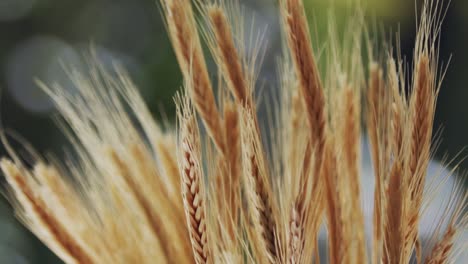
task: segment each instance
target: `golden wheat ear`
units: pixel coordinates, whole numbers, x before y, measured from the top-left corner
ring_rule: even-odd
[[[242,153],[243,175],[243,185],[248,204],[248,211],[242,213],[246,223],[251,222],[247,227],[247,231],[250,243],[254,251],[254,255],[257,261],[261,263],[274,263],[277,259],[278,255],[277,250],[278,249],[276,236],[277,228],[277,205],[272,190],[264,153],[261,147],[261,141],[259,132],[255,122],[254,113],[249,109],[243,108],[241,111],[241,131]]]
[[[444,12],[443,2],[437,1],[424,1],[423,9],[420,17],[414,52],[413,79],[408,83],[404,65],[401,61],[396,61],[389,56],[386,78],[380,67],[371,66],[368,94],[368,118],[367,122],[376,179],[374,211],[374,235],[373,255],[374,262],[381,258],[385,263],[394,262],[407,263],[414,253],[418,261],[422,262],[421,243],[419,236],[419,227],[424,188],[428,165],[431,157],[432,133],[433,120],[435,111],[435,104],[440,83],[440,77],[438,73],[438,42],[440,31],[441,18]],[[405,94],[405,86],[411,87],[411,92],[408,98]]]
[[[207,227],[206,216],[206,199],[204,179],[200,137],[199,130],[194,109],[186,95],[179,95],[177,102],[177,107],[179,128],[179,140],[178,153],[179,167],[181,178],[181,185],[187,225],[189,231],[192,248],[195,258],[196,263],[212,263],[211,257]]]
[[[217,107],[213,91],[199,37],[197,27],[192,8],[192,4],[190,0],[161,0],[163,11],[168,32],[182,72],[185,82],[190,85],[186,87],[189,95],[202,120],[206,127],[207,131],[213,140],[220,153],[225,153],[225,142],[222,124],[222,117]]]
[[[225,96],[220,96],[220,100],[223,107],[223,121],[224,135],[227,147],[225,153],[217,157],[217,177],[214,181],[218,183],[218,187],[213,186],[213,191],[218,193],[218,199],[212,208],[220,214],[218,221],[220,231],[218,235],[219,239],[219,244],[225,244],[223,251],[228,252],[232,255],[238,255],[239,247],[238,243],[239,235],[243,231],[239,227],[239,210],[241,210],[241,187],[240,183],[241,165],[241,145],[238,106],[246,104],[252,101],[250,94],[251,89],[245,78],[246,74],[243,65],[243,60],[240,53],[236,47],[234,41],[234,33],[231,27],[232,25],[228,18],[228,7],[224,5],[224,1],[216,4],[200,4],[199,8],[204,19],[207,20],[207,27],[201,29],[220,72],[220,80],[223,84],[219,85],[218,89],[226,86],[227,90]],[[224,229],[227,229],[228,237],[222,235]],[[230,98],[229,92],[234,95],[234,103]],[[220,188],[224,192],[219,192]],[[229,204],[226,208],[225,204]]]
[[[43,87],[55,103],[61,115],[61,126],[72,144],[75,158],[62,163],[37,160],[33,170],[28,169],[15,157],[15,164],[3,160],[2,169],[9,181],[12,197],[21,218],[30,229],[62,259],[68,263],[144,263],[150,259],[156,259],[163,264],[173,261],[180,263],[192,263],[193,259],[189,234],[184,223],[184,212],[179,186],[173,186],[179,181],[179,172],[173,168],[177,163],[173,152],[168,153],[171,142],[164,142],[167,137],[154,121],[128,76],[121,70],[115,76],[97,64],[90,64],[90,73],[69,72],[77,91],[71,95],[59,86]],[[69,183],[68,178],[77,182],[77,187]],[[137,128],[144,128],[141,132]]]
[[[57,195],[60,193],[53,193],[50,189],[46,192],[47,188],[53,188],[53,185],[46,185],[41,189],[33,175],[20,164],[15,164],[8,160],[1,160],[0,165],[1,169],[5,175],[13,196],[19,217],[39,238],[63,260],[68,263],[93,263],[92,258],[83,241],[74,236],[73,231],[69,230],[74,226],[65,225],[62,221],[66,215],[56,214],[59,209],[49,206],[57,206],[57,201],[54,200],[55,203],[48,203],[51,199],[48,194]],[[37,164],[36,176],[47,178],[52,181],[51,176],[43,164]],[[57,182],[61,179],[53,179]]]
[[[442,203],[445,207],[439,213],[440,221],[434,225],[433,234],[427,242],[427,245],[423,247],[423,254],[424,263],[430,264],[441,263],[453,263],[458,258],[460,254],[464,254],[466,242],[461,240],[466,240],[466,231],[468,227],[468,217],[466,212],[468,204],[468,193],[464,184],[463,180],[456,180],[450,190],[450,196]],[[435,195],[434,193],[430,193],[429,196]],[[466,174],[461,177],[466,177]]]
[[[304,105],[309,132],[308,140],[304,160],[303,171],[301,172],[299,184],[303,189],[298,192],[291,211],[291,222],[298,226],[299,230],[304,230],[304,237],[307,235],[315,236],[320,222],[321,210],[316,210],[322,208],[321,201],[315,198],[315,203],[304,203],[311,194],[315,194],[319,192],[320,185],[319,181],[324,177],[322,162],[325,160],[326,122],[326,111],[324,93],[312,48],[312,44],[309,35],[309,30],[302,1],[290,0],[281,2],[281,11],[285,30],[285,34],[293,63],[299,86],[300,93],[304,101]],[[299,248],[290,249],[291,252],[298,252],[291,255],[291,261],[295,262],[300,260],[303,253],[310,254],[315,250],[313,248],[302,253],[304,245],[299,244]],[[309,154],[313,149],[314,153],[313,157]],[[293,236],[291,234],[291,239],[297,237],[297,234]],[[315,170],[309,172],[309,168]],[[291,241],[288,245],[292,246]],[[307,215],[310,210],[311,214]],[[336,230],[332,228],[329,230]]]
[[[210,27],[213,32],[213,36],[208,38],[213,53],[218,65],[220,66],[221,72],[228,85],[229,90],[231,91],[238,104],[243,105],[251,105],[252,101],[249,90],[245,72],[242,63],[242,59],[235,45],[233,33],[226,13],[220,6],[210,6],[206,8],[206,15],[209,19]]]

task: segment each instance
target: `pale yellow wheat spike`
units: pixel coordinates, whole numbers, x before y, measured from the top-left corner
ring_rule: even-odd
[[[168,30],[180,67],[186,83],[189,84],[186,88],[210,135],[221,153],[225,153],[225,142],[223,137],[222,122],[216,103],[205,60],[201,46],[190,0],[161,0]]]
[[[191,1],[183,0],[170,1],[161,1],[164,10],[168,31],[171,38],[178,61],[185,79],[186,87],[194,105],[219,151],[219,156],[215,158],[219,164],[216,174],[215,180],[217,188],[223,190],[219,192],[215,199],[223,200],[227,200],[233,197],[236,191],[235,187],[230,185],[231,179],[226,175],[231,165],[229,156],[230,152],[226,146],[226,139],[227,133],[225,130],[224,123],[218,111],[214,96],[198,34],[195,20],[193,16]],[[234,233],[233,222],[226,206],[222,208],[218,208],[218,212],[222,215],[218,224],[228,229],[232,236],[229,238],[233,239]],[[219,244],[230,244],[227,240]],[[221,238],[224,236],[216,236]]]
[[[315,151],[315,159],[310,161],[315,163],[312,167],[316,170],[313,172],[314,178],[308,179],[312,174],[308,173],[309,161],[305,160],[300,185],[306,187],[311,180],[313,185],[312,190],[315,194],[318,189],[320,176],[323,159],[325,146],[326,116],[325,101],[324,94],[313,52],[309,35],[309,30],[302,1],[296,0],[289,0],[281,2],[281,11],[286,34],[296,75],[299,82],[300,91],[304,101],[306,115],[310,136],[305,158],[309,158],[308,152]],[[308,206],[317,207],[321,206],[320,203],[303,205],[304,197],[308,194],[303,191],[307,189],[300,190],[293,206],[292,215],[300,225],[304,225],[305,219],[306,211],[311,210],[316,211]],[[304,233],[309,234],[308,229]]]
[[[406,99],[401,92],[405,88],[401,85],[404,85],[401,80],[404,76],[401,76],[401,73],[398,72],[395,60],[391,58],[387,63],[388,69],[388,86],[391,94],[391,109],[390,126],[391,132],[390,145],[388,147],[394,155],[401,155],[401,151],[403,151],[403,132],[404,122],[406,117],[405,114],[407,106]]]
[[[148,165],[155,162],[142,147],[132,143],[130,149],[131,155],[130,159],[135,159],[134,163],[143,177],[142,186],[141,190],[146,190],[146,197],[156,196],[153,198],[148,198],[148,200],[162,200],[160,205],[151,203],[154,209],[152,212],[163,211],[169,211],[172,219],[177,221],[171,221],[171,227],[167,230],[177,230],[176,242],[186,249],[190,248],[190,244],[185,240],[188,236],[185,234],[186,230],[177,227],[184,224],[184,220],[183,206],[180,191],[180,179],[175,149],[176,147],[176,137],[171,133],[163,134],[161,130],[154,120],[132,81],[128,77],[123,70],[119,70],[119,82],[110,80],[115,85],[135,114],[151,144],[153,153],[158,160],[162,168],[161,173],[159,173],[154,165]],[[160,185],[159,178],[163,178],[167,190],[163,189],[156,194],[152,194],[153,190],[146,188],[149,182],[154,186]],[[168,228],[167,224],[160,227],[159,229]],[[182,257],[186,263],[189,258]],[[157,194],[162,194],[158,197],[157,197]]]
[[[204,155],[207,168],[206,173],[208,179],[206,184],[207,194],[207,225],[211,227],[206,231],[210,232],[206,236],[210,237],[210,241],[216,241],[216,244],[213,244],[210,253],[214,261],[222,259],[224,255],[239,256],[241,248],[239,241],[242,230],[239,224],[238,218],[240,207],[234,208],[242,204],[240,200],[241,188],[238,180],[236,186],[232,180],[231,173],[230,160],[226,157],[218,154],[212,149],[210,145],[205,145]]]
[[[118,153],[111,149],[106,152],[114,168],[114,173],[122,178],[128,186],[128,190],[134,197],[136,204],[134,206],[138,208],[142,211],[142,217],[146,218],[148,231],[154,233],[154,236],[159,239],[164,255],[168,261],[177,261],[180,263],[190,263],[192,258],[191,254],[179,254],[182,252],[190,249],[188,241],[188,236],[185,228],[181,228],[185,222],[174,213],[172,203],[164,192],[156,191],[153,187],[151,178],[156,176],[150,173],[153,169],[150,164],[154,161],[137,145],[132,145],[128,147],[132,156],[125,156],[119,157]],[[159,201],[155,205],[154,201]]]
[[[282,177],[279,181],[281,195],[280,206],[283,232],[279,232],[280,252],[280,263],[298,263],[307,262],[313,257],[318,228],[321,218],[319,200],[321,193],[318,189],[312,191],[313,181],[308,181],[306,186],[301,186],[305,174],[312,173],[316,171],[313,167],[312,158],[313,152],[308,138],[309,134],[307,122],[304,113],[304,103],[300,95],[299,86],[285,44],[283,59],[280,64],[281,98],[281,109],[279,113],[281,127],[277,128],[278,134],[278,146],[279,156],[282,161],[282,168],[279,173]],[[313,205],[310,211],[305,209],[305,205]],[[298,194],[302,194],[303,201],[299,201]],[[306,176],[317,179],[318,175]],[[297,205],[302,208],[298,211]]]
[[[207,14],[214,37],[211,44],[215,60],[220,67],[223,76],[227,83],[229,88],[237,102],[241,105],[247,105],[252,108],[252,103],[251,92],[249,88],[248,77],[244,69],[243,63],[243,59],[237,50],[235,45],[233,33],[226,14],[221,7],[214,5],[207,8]]]
[[[323,168],[323,179],[326,211],[327,219],[328,241],[328,253],[329,263],[342,263],[344,251],[342,247],[343,246],[350,242],[344,237],[342,221],[344,216],[341,200],[342,199],[342,193],[338,192],[337,189],[338,184],[337,179],[339,176],[336,170],[337,166],[337,160],[334,151],[334,143],[331,138],[326,144]]]
[[[322,185],[314,186],[310,180],[306,186],[299,186],[298,181],[292,186],[297,186],[294,194],[300,193],[301,200],[294,196],[288,211],[284,213],[287,215],[288,227],[288,247],[287,255],[289,263],[307,263],[311,262],[313,257],[319,257],[316,254],[318,245],[317,242],[319,228],[321,224],[323,205],[323,194]],[[313,154],[307,153],[307,146],[303,145],[304,150],[300,156],[299,162],[296,162],[296,167],[291,163],[291,176],[298,178],[303,175],[304,171],[302,167],[304,163],[304,157],[314,158]],[[312,162],[307,173],[311,174],[316,171]],[[317,175],[312,175],[308,177],[317,177]],[[293,187],[289,185],[288,189]]]
[[[355,15],[347,22],[347,27],[343,36],[343,43],[338,42],[340,38],[332,18],[329,24],[330,51],[326,55],[328,60],[327,65],[327,72],[326,84],[330,114],[330,128],[327,134],[333,137],[334,146],[332,145],[335,162],[333,175],[325,175],[331,177],[335,177],[331,191],[337,196],[336,215],[341,216],[338,220],[335,230],[340,233],[341,241],[335,244],[337,257],[335,261],[346,263],[367,263],[366,243],[363,211],[361,201],[360,175],[361,130],[360,124],[361,116],[361,88],[365,82],[364,78],[362,54],[363,23],[361,11],[357,10]]]
[[[405,202],[404,198],[407,193],[407,186],[403,181],[403,166],[401,160],[396,160],[393,165],[390,172],[388,187],[384,194],[387,196],[387,202],[384,211],[384,215],[385,227],[383,233],[383,256],[383,263],[398,263],[400,260],[401,251],[404,244],[404,232],[402,220],[405,208]]]
[[[285,159],[285,167],[286,173],[285,186],[279,191],[286,192],[281,197],[286,200],[288,209],[284,214],[288,216],[286,221],[288,225],[288,248],[287,256],[289,263],[307,263],[311,262],[317,248],[316,241],[322,217],[323,203],[323,196],[322,186],[319,182],[319,170],[315,161],[314,151],[309,139],[310,136],[307,130],[308,126],[305,118],[302,114],[303,106],[303,101],[299,98],[298,93],[295,93],[292,98],[291,118],[290,123],[292,131],[287,134],[289,138],[283,143],[288,145],[285,151],[288,151],[290,156]]]
[[[206,174],[208,178],[207,191],[207,201],[210,201],[209,206],[209,214],[211,223],[208,223],[216,230],[210,230],[214,234],[209,234],[211,239],[218,242],[217,247],[221,251],[227,250],[232,245],[234,232],[230,208],[228,207],[231,188],[229,170],[229,160],[223,155],[218,155],[214,154],[209,146],[205,146],[204,152],[208,153],[206,156],[208,167]],[[213,258],[217,257],[218,252],[212,252]]]
[[[241,198],[241,171],[238,171],[237,183],[234,182],[235,178],[230,176],[236,169],[230,167],[231,161],[227,160],[217,152],[213,145],[203,145],[204,166],[206,177],[205,183],[207,196],[206,200],[207,202],[206,224],[209,228],[207,230],[207,236],[216,243],[210,244],[210,255],[215,263],[230,263],[225,261],[228,259],[243,259],[248,250],[243,239],[244,229],[240,212],[245,208]],[[240,154],[240,134],[237,134],[238,138],[231,142],[230,153],[232,157],[236,156],[235,151],[237,151],[237,166],[240,166],[241,157]],[[232,101],[224,105],[225,120],[235,121],[231,118],[237,118],[237,111]],[[226,122],[225,126],[238,131],[236,132],[231,130],[234,134],[230,134],[226,129],[227,140],[231,136],[235,136],[235,133],[240,133],[238,123],[236,129],[233,122],[229,126]],[[210,140],[205,136],[201,141]],[[236,117],[227,117],[233,113]],[[230,108],[233,112],[228,114]],[[237,150],[235,144],[239,144]],[[242,166],[237,168],[241,170]]]
[[[416,67],[414,71],[416,75],[414,89],[410,100],[410,108],[411,120],[414,125],[412,132],[412,143],[409,163],[410,171],[414,178],[414,190],[412,195],[415,200],[421,198],[425,169],[429,161],[430,155],[430,147],[432,132],[432,128],[436,97],[435,92],[434,73],[434,69],[431,69],[430,60],[428,56],[423,54],[419,59]]]
[[[148,139],[157,158],[160,162],[164,173],[161,174],[169,194],[172,200],[177,201],[174,205],[182,216],[183,213],[183,207],[180,202],[180,179],[178,169],[176,153],[174,151],[176,144],[176,138],[171,131],[165,134],[161,130],[159,126],[153,118],[149,110],[134,84],[123,70],[118,69],[119,75],[118,74],[119,81],[114,82],[123,97],[131,108],[142,127],[145,135]]]
[[[409,154],[408,172],[410,177],[409,181],[411,208],[407,217],[406,221],[408,221],[406,239],[415,241],[416,250],[420,251],[418,237],[419,212],[421,207],[423,195],[424,181],[426,172],[430,157],[433,119],[434,118],[436,95],[434,70],[430,64],[430,59],[426,54],[422,54],[418,61],[414,71],[416,75],[412,94],[410,100],[409,113],[413,127],[411,134],[411,148]],[[406,252],[412,247],[413,242],[407,241]],[[420,260],[420,253],[417,254]]]
[[[320,77],[312,49],[308,26],[302,1],[300,0],[286,0],[282,5],[281,11],[283,16],[284,24],[289,46],[297,77],[299,81],[301,94],[305,103],[307,118],[310,128],[311,137],[315,142],[312,143],[317,149],[317,157],[320,161],[325,142],[325,129],[326,125],[325,106],[324,92],[321,84]]]
[[[242,229],[237,217],[234,218],[236,213],[232,207],[232,193],[228,191],[231,187],[229,177],[230,170],[226,166],[225,161],[217,155],[215,150],[211,149],[211,146],[203,146],[210,149],[204,151],[205,160],[207,165],[206,173],[207,177],[206,190],[207,211],[206,216],[206,225],[211,227],[207,229],[207,237],[216,244],[210,244],[210,254],[214,262],[221,261],[227,255],[233,257],[240,257],[242,253],[241,239]],[[239,200],[236,204],[241,204]]]
[[[183,207],[180,203],[181,200],[180,195],[180,177],[178,169],[177,158],[175,154],[174,149],[176,149],[176,137],[171,133],[167,133],[169,134],[164,135],[158,143],[155,149],[157,154],[165,173],[164,174],[170,183],[170,187],[168,187],[171,201],[175,201],[173,205],[178,211],[182,211],[181,208]]]
[[[163,183],[154,157],[134,128],[123,108],[122,103],[118,97],[116,85],[112,87],[103,87],[105,78],[109,78],[106,72],[99,68],[92,72],[90,80],[78,75],[73,80],[80,89],[80,93],[76,98],[61,93],[59,88],[54,88],[50,93],[78,138],[86,148],[82,156],[90,156],[102,179],[104,188],[115,186],[117,193],[128,192],[124,195],[130,198],[123,201],[131,207],[136,205],[135,215],[141,214],[142,219],[141,226],[137,226],[135,236],[127,235],[130,240],[145,232],[143,228],[151,231],[152,236],[146,236],[144,240],[157,244],[165,250],[164,257],[172,256],[184,262],[189,260],[190,256],[173,253],[181,252],[190,247],[188,241],[184,238],[183,223],[183,215],[177,213],[179,200],[169,200],[168,191]],[[174,238],[168,243],[163,241],[164,236],[156,229],[162,227],[164,231]],[[110,150],[118,155],[106,156],[108,146],[112,146]],[[147,255],[147,252],[134,252],[134,256]],[[116,157],[124,162],[118,164]],[[81,97],[87,101],[80,101]],[[182,230],[177,233],[173,230]],[[110,89],[107,93],[104,89]],[[128,210],[125,206],[122,210]],[[128,196],[133,193],[133,197]],[[106,82],[112,85],[112,82]]]
[[[247,80],[242,58],[235,46],[233,31],[229,23],[226,11],[227,6],[223,6],[223,4],[214,4],[212,5],[202,6],[205,17],[210,28],[206,32],[206,38],[215,60],[228,89],[234,96],[236,103],[240,105],[252,105],[251,88],[247,85],[251,85]],[[225,169],[217,180],[223,182],[222,187],[224,191],[220,193],[221,199],[226,201],[229,206],[222,204],[220,209],[224,214],[224,222],[230,234],[231,243],[235,241],[237,220],[240,207],[240,172],[241,168],[240,149],[240,136],[238,112],[236,105],[228,101],[228,96],[224,96],[224,122],[223,127],[225,131],[226,147],[226,151],[219,161],[223,163],[220,167]]]
[[[399,79],[399,73],[393,60],[391,58],[389,64],[388,80],[387,87],[381,87],[382,90],[381,95],[383,105],[379,106],[383,111],[378,115],[383,121],[380,126],[381,131],[379,135],[385,135],[384,140],[376,143],[384,146],[379,150],[380,160],[384,164],[380,168],[376,177],[376,182],[381,187],[375,186],[381,190],[375,197],[375,203],[379,203],[380,209],[383,217],[378,216],[376,211],[374,211],[374,217],[380,221],[379,227],[383,229],[382,244],[374,244],[375,250],[379,250],[377,255],[374,251],[374,256],[379,256],[384,263],[393,263],[401,261],[407,240],[405,233],[407,229],[404,220],[406,213],[410,209],[408,201],[409,185],[407,181],[405,162],[406,162],[405,152],[408,138],[405,124],[408,116],[405,97],[401,94],[402,84]],[[389,165],[390,155],[394,157],[393,164]],[[388,133],[382,134],[387,129]]]
[[[370,67],[370,75],[368,83],[367,95],[367,129],[370,145],[370,150],[373,166],[375,179],[374,196],[373,229],[373,233],[372,258],[374,263],[381,258],[382,253],[382,246],[385,217],[385,181],[387,177],[389,158],[386,154],[389,148],[386,134],[388,130],[389,118],[387,110],[389,103],[388,94],[385,89],[382,70],[375,62]]]
[[[16,199],[21,207],[18,208],[20,215],[33,232],[60,257],[68,263],[94,263],[89,253],[84,250],[83,245],[80,245],[66,227],[61,223],[58,215],[51,214],[44,200],[38,193],[39,187],[30,174],[22,167],[7,160],[2,160],[1,164],[1,168],[7,179],[9,185],[12,189]]]
[[[416,38],[414,59],[412,91],[409,101],[408,117],[412,126],[408,132],[409,144],[408,159],[408,178],[409,198],[408,196],[409,208],[405,217],[405,237],[406,241],[402,261],[408,260],[411,254],[412,248],[415,247],[418,260],[420,261],[421,255],[421,250],[418,236],[419,232],[418,229],[420,216],[420,212],[423,196],[424,179],[429,162],[431,149],[432,129],[435,110],[436,99],[439,86],[437,79],[437,70],[438,50],[437,41],[439,38],[440,16],[443,12],[439,2],[425,1]]]
[[[225,122],[224,125],[226,133],[226,141],[228,146],[229,168],[229,180],[225,180],[229,186],[225,189],[228,200],[228,204],[227,208],[230,212],[229,218],[232,226],[228,227],[231,233],[232,231],[231,238],[235,240],[238,221],[239,210],[241,210],[241,195],[240,182],[242,169],[241,160],[241,142],[239,114],[236,107],[232,104],[226,104],[224,111],[224,118]]]
[[[290,222],[288,228],[289,228],[288,241],[288,263],[301,263],[305,257],[304,252],[304,245],[306,240],[302,221],[299,216],[303,212],[299,212],[293,207],[290,213]]]
[[[341,157],[337,169],[339,172],[338,185],[343,198],[342,205],[344,212],[343,226],[345,230],[344,234],[348,237],[345,241],[350,244],[346,248],[344,255],[345,259],[344,261],[348,263],[362,263],[367,262],[366,251],[366,244],[364,220],[363,212],[361,202],[360,174],[360,150],[361,146],[360,141],[361,136],[360,125],[360,116],[359,95],[350,86],[346,84],[338,94],[341,98],[340,105],[336,106],[340,108],[341,120],[338,125],[337,143],[338,147],[342,152],[337,154]]]
[[[101,236],[106,247],[104,252],[98,252],[101,254],[110,254],[113,263],[120,263],[133,262],[146,263],[149,259],[157,256],[164,263],[168,263],[168,247],[173,246],[167,244],[163,247],[161,239],[158,235],[157,230],[153,228],[155,219],[151,218],[147,205],[142,198],[142,193],[138,192],[132,170],[126,160],[119,158],[123,153],[117,152],[110,147],[104,147],[100,152],[102,161],[106,163],[106,168],[101,171],[96,168],[88,168],[80,173],[86,173],[93,177],[104,177],[105,187],[101,186],[94,187],[90,194],[95,209],[99,219],[98,226],[102,221],[101,231],[94,236]],[[154,251],[147,251],[138,243],[144,243],[150,245],[154,248]],[[106,263],[106,260],[101,260],[97,263]],[[132,229],[127,229],[130,224]]]
[[[191,244],[184,219],[180,196],[169,195],[171,187],[160,173],[167,173],[166,169],[160,170],[156,157],[173,155],[173,153],[160,154],[158,150],[144,144],[144,140],[134,127],[129,115],[135,114],[142,123],[148,117],[144,104],[133,97],[137,92],[124,89],[135,89],[126,81],[128,77],[122,76],[116,79],[110,79],[109,73],[99,67],[91,65],[92,69],[88,76],[72,72],[72,80],[78,89],[78,93],[73,95],[66,93],[59,86],[46,90],[57,105],[69,129],[67,133],[73,143],[78,156],[76,167],[69,165],[65,172],[82,181],[84,203],[78,203],[79,199],[69,200],[72,205],[62,206],[58,203],[52,212],[56,214],[64,213],[68,216],[59,218],[61,225],[83,228],[73,228],[75,239],[86,244],[91,256],[97,256],[93,263],[126,263],[131,262],[146,263],[157,257],[159,262],[174,261],[181,263],[192,263],[193,257],[190,253]],[[42,179],[55,195],[43,196],[47,203],[53,204],[60,192],[60,186],[47,178]],[[140,113],[127,112],[124,108],[126,101],[134,111],[143,111]],[[81,210],[81,217],[72,216]],[[95,216],[88,220],[87,214]],[[150,121],[144,127],[152,126]],[[149,252],[146,247],[153,248]],[[38,171],[45,171],[38,167]]]
[[[317,199],[320,192],[317,190],[312,191],[312,181],[308,181],[306,186],[301,185],[306,174],[315,172],[312,161],[312,151],[310,143],[308,139],[307,123],[303,113],[304,109],[302,97],[300,98],[295,79],[293,78],[294,74],[290,68],[285,67],[283,70],[283,82],[282,87],[284,96],[290,101],[283,103],[283,120],[285,132],[282,144],[284,144],[283,154],[284,172],[283,186],[279,191],[284,192],[281,196],[284,204],[282,210],[283,218],[288,228],[287,235],[287,249],[286,256],[289,263],[300,263],[313,256],[313,251],[308,250],[314,247],[310,242],[314,242],[317,235],[319,223],[316,223],[317,229],[306,227],[311,222],[319,222],[320,214],[309,211],[304,207],[314,203],[313,209],[319,208]],[[316,178],[318,175],[307,176],[305,177],[311,177]],[[310,237],[315,239],[306,239],[306,237]],[[304,217],[307,212],[309,217]]]
[[[263,154],[263,148],[256,113],[256,107],[252,94],[255,83],[255,73],[254,66],[256,55],[251,55],[248,59],[244,58],[242,42],[239,48],[235,47],[237,43],[234,38],[242,38],[242,20],[240,12],[234,3],[231,7],[228,3],[222,2],[221,3],[207,6],[203,11],[210,28],[206,35],[209,46],[222,75],[236,102],[236,113],[245,108],[253,122],[255,131],[246,131],[242,129],[238,132],[231,130],[226,131],[226,137],[237,137],[236,133],[242,134],[242,148],[243,153],[254,151],[251,155],[261,156],[247,163],[243,160],[244,170],[252,169],[253,173],[247,174],[257,187],[261,189],[249,194],[251,187],[247,189],[247,197],[251,195],[261,195],[260,203],[253,206],[255,211],[274,210],[272,192],[269,181],[267,164]],[[256,219],[257,215],[252,217],[254,222],[258,221],[259,225],[255,224],[250,234],[256,237],[258,243],[253,243],[255,248],[265,251],[265,247],[268,252],[253,255],[265,261],[265,254],[270,261],[277,257],[277,246],[276,242],[274,212],[262,212],[260,217],[265,219]],[[228,195],[233,191],[235,200],[239,200],[237,185],[235,181],[226,190]],[[237,206],[231,214],[231,222],[235,224],[237,216]],[[226,129],[235,124],[238,120],[231,120],[233,124],[229,124],[226,114],[225,119]],[[241,25],[231,25],[228,15]],[[246,140],[245,133],[255,141]],[[231,162],[230,166],[239,166]],[[228,157],[233,154],[228,151]],[[252,146],[245,146],[244,142]],[[260,202],[254,198],[255,203]],[[234,117],[234,111],[230,115]],[[247,130],[253,128],[248,126]],[[229,179],[224,181],[230,183]],[[235,152],[236,145],[233,146]]]
[[[286,163],[294,163],[300,159],[301,150],[300,143],[306,142],[306,152],[302,162],[303,164],[303,174],[310,169],[305,168],[310,165],[311,161],[310,155],[312,151],[311,146],[308,139],[309,135],[307,131],[308,126],[304,115],[303,114],[304,108],[304,104],[298,89],[295,89],[292,93],[291,104],[290,108],[291,113],[287,118],[288,123],[286,127],[290,129],[287,134],[287,139],[285,141],[286,146],[289,150],[289,161],[286,161]],[[292,87],[283,87],[283,89],[292,89]],[[296,164],[299,166],[301,164]]]
[[[276,234],[277,212],[276,206],[268,176],[264,154],[261,148],[260,136],[254,121],[253,113],[249,109],[243,108],[240,114],[241,126],[242,157],[243,171],[243,186],[245,190],[248,203],[248,214],[244,215],[249,223],[248,230],[250,241],[254,250],[254,257],[261,263],[275,263],[277,256]]]
[[[437,83],[437,41],[439,34],[441,7],[439,2],[425,1],[418,28],[414,59],[412,89],[407,105],[403,87],[398,87],[405,84],[403,69],[400,62],[396,71],[396,62],[389,61],[389,83],[392,95],[391,130],[394,135],[389,135],[393,149],[394,163],[391,170],[386,193],[388,197],[393,197],[393,199],[387,199],[386,208],[385,238],[384,245],[384,263],[390,263],[397,261],[403,263],[408,262],[414,251],[418,261],[421,261],[421,243],[418,238],[419,232],[418,230],[426,171],[430,160],[432,129],[437,93],[440,84]]]
[[[55,166],[45,164],[41,162],[37,162],[32,171],[35,178],[38,182],[40,186],[36,190],[43,200],[47,202],[50,213],[58,218],[62,224],[70,233],[79,245],[89,254],[93,261],[103,260],[107,258],[106,254],[96,253],[103,250],[102,239],[87,239],[95,235],[98,227],[95,223],[93,217],[87,209],[85,202],[86,197],[80,197],[79,191],[77,192],[69,183],[64,181],[68,180],[59,171]],[[79,223],[76,219],[80,219]]]
[[[200,139],[195,113],[187,98],[183,96],[178,103],[178,119],[180,128],[179,135],[179,149],[178,151],[179,167],[181,175],[182,191],[183,200],[186,214],[186,220],[190,236],[190,240],[192,244],[192,248],[196,263],[211,263],[210,248],[208,243],[206,219],[205,187],[203,183],[204,179],[202,167],[202,161]]]
[[[466,214],[468,197],[468,194],[462,182],[456,183],[446,208],[443,212],[444,216],[441,220],[436,229],[432,239],[436,241],[425,258],[424,263],[429,264],[445,264],[452,263],[454,260],[455,254],[457,250],[465,250],[462,248],[456,248],[461,246],[455,244],[459,236],[463,237],[468,227],[468,218]],[[446,226],[443,225],[447,222]]]

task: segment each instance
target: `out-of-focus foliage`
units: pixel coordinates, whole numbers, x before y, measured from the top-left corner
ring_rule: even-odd
[[[394,12],[397,10],[404,11],[408,5],[404,4],[408,1],[395,0],[393,1],[387,1],[365,0],[360,1],[362,7],[369,11],[374,12],[381,17],[386,16],[393,17],[397,16],[401,16],[401,12]],[[303,2],[308,10],[315,9],[318,11],[322,9],[331,5],[338,9],[342,8],[346,8],[355,3],[357,1],[351,0],[307,0]]]

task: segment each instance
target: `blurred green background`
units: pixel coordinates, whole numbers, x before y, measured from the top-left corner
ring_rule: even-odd
[[[70,90],[73,86],[67,79],[63,65],[86,69],[86,55],[92,45],[100,62],[110,67],[115,62],[124,65],[139,88],[150,108],[158,119],[163,111],[171,120],[174,113],[172,97],[181,84],[181,76],[163,25],[156,0],[0,0],[0,118],[2,128],[17,132],[42,153],[49,152],[61,155],[67,142],[54,124],[53,117],[56,113],[50,101],[34,83],[33,79],[38,78],[47,83],[57,82]],[[468,0],[452,0],[442,31],[440,58],[446,63],[452,54],[452,59],[439,97],[435,128],[443,128],[442,141],[435,158],[441,158],[447,153],[452,157],[468,145],[468,70]],[[0,198],[0,263],[54,263],[59,261],[15,220],[11,209],[4,200]],[[264,47],[266,54],[260,80],[266,84],[266,90],[274,88],[277,81],[275,65],[281,50],[280,32],[278,21],[277,0],[245,0],[245,19],[250,20],[255,17],[255,30],[261,31],[266,28],[266,41]],[[387,30],[400,31],[402,52],[410,59],[415,36],[415,2],[411,0],[363,0],[363,5],[366,10],[366,17],[370,22],[375,21]],[[326,31],[328,10],[332,5],[336,11],[336,17],[343,22],[346,15],[352,13],[347,4],[350,0],[305,0],[310,21],[315,24],[320,36]],[[0,154],[4,156],[5,150],[0,146]],[[465,161],[461,166],[466,169],[468,165]]]

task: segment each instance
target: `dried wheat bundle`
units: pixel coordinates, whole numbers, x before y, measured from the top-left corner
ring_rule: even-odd
[[[275,107],[276,121],[268,127],[271,138],[266,138],[258,118],[255,92],[260,42],[256,42],[253,54],[245,54],[241,8],[234,2],[215,1],[161,0],[162,12],[184,79],[184,91],[176,96],[178,124],[176,131],[166,131],[155,122],[130,79],[121,69],[116,76],[93,63],[88,74],[71,71],[71,77],[79,92],[71,94],[56,86],[41,85],[54,101],[62,116],[64,130],[73,144],[76,157],[62,163],[35,155],[33,165],[24,161],[2,136],[11,156],[1,160],[0,165],[8,185],[7,196],[16,209],[18,218],[64,262],[81,264],[136,263],[452,263],[465,246],[456,240],[468,225],[466,210],[467,193],[462,183],[456,184],[429,241],[421,241],[420,230],[421,217],[439,185],[428,188],[425,181],[432,150],[432,131],[436,100],[443,74],[438,65],[438,43],[445,6],[438,1],[425,0],[420,16],[412,66],[408,66],[390,50],[375,53],[360,10],[349,22],[343,36],[338,36],[331,20],[328,45],[320,56],[324,66],[320,68],[310,35],[302,0],[281,0],[279,4],[285,47],[280,71],[281,97]],[[374,173],[371,233],[367,233],[363,203],[361,152],[362,119],[367,130]],[[199,35],[200,29],[218,68],[220,79],[216,87],[210,79]],[[320,254],[320,230],[325,225],[327,254]],[[200,13],[203,26],[198,26],[194,13]],[[409,81],[407,66],[412,73]],[[365,52],[370,62],[363,59]]]

